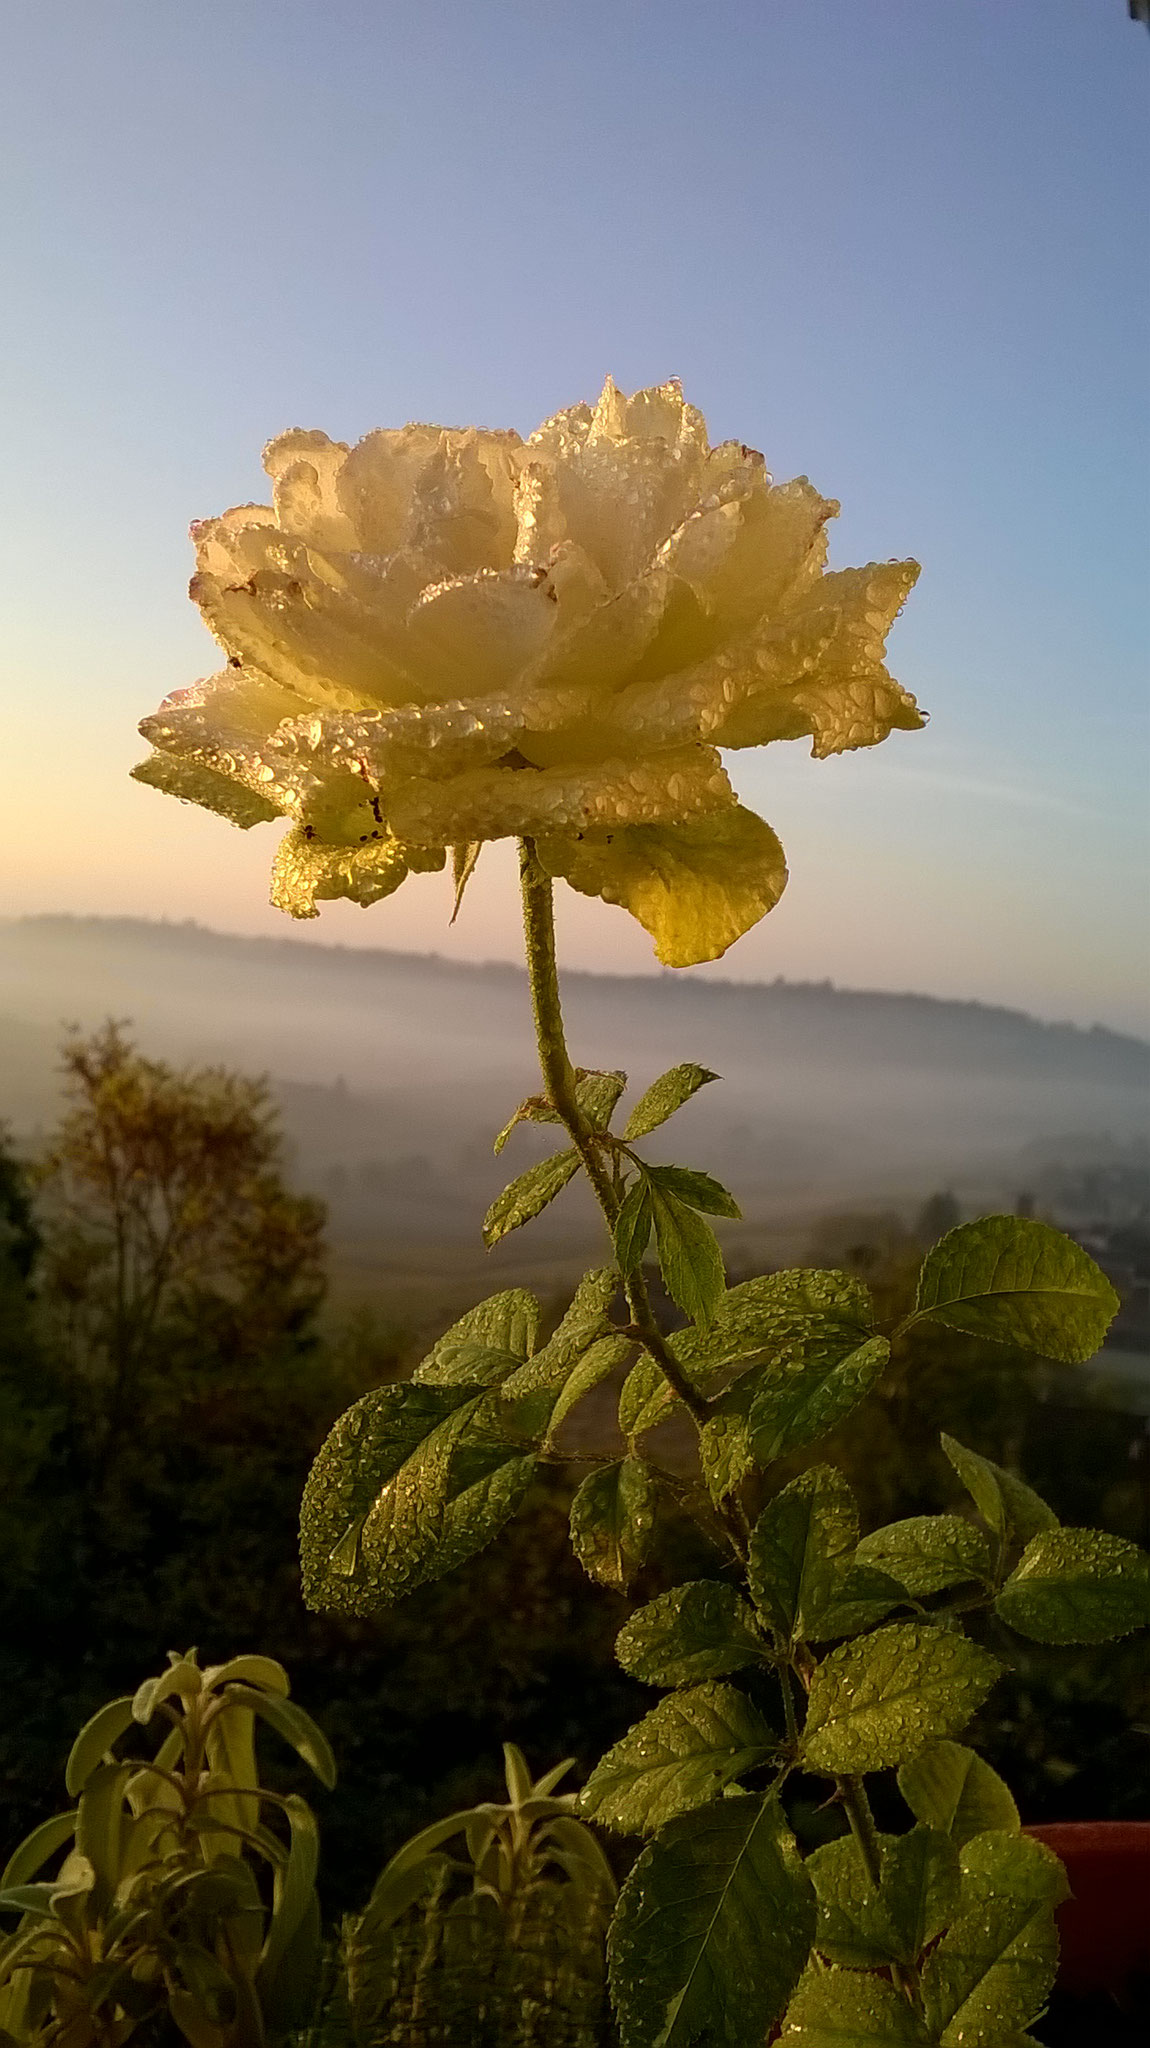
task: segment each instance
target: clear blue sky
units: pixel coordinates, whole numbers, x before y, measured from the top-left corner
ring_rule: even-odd
[[[273,827],[246,836],[126,781],[140,714],[217,663],[185,592],[188,519],[261,494],[260,445],[287,424],[319,425],[344,438],[410,418],[520,427],[597,390],[607,370],[627,389],[678,374],[713,431],[761,446],[777,478],[803,471],[844,506],[831,540],[837,564],[914,553],[925,572],[891,644],[892,668],[933,713],[929,730],[835,763],[783,746],[732,761],[740,789],[781,831],[793,871],[784,904],[714,971],[759,979],[782,974],[1009,1001],[1044,1014],[1147,1028],[1147,733],[1150,392],[1150,38],[1118,0],[380,0],[253,0],[224,8],[173,0],[8,0],[0,97],[5,481],[0,503],[8,854],[2,915],[53,908],[198,918],[227,928],[484,955],[516,951],[509,865],[497,852],[450,936],[438,881],[420,880],[369,914],[341,905],[300,929],[265,908]],[[563,920],[570,960],[627,970],[652,964],[645,938],[619,913],[572,899]]]

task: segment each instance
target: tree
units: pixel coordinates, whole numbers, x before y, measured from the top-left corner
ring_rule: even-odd
[[[110,1022],[91,1036],[72,1035],[64,1044],[63,1065],[69,1106],[39,1173],[39,1209],[43,1239],[39,1285],[45,1323],[84,1413],[89,1456],[99,1470],[109,1474],[137,1433],[142,1411],[154,1416],[191,1392],[222,1394],[225,1381],[266,1369],[307,1343],[324,1293],[322,1204],[291,1192],[283,1178],[282,1147],[266,1083],[212,1067],[182,1071],[138,1053],[120,1025]]]

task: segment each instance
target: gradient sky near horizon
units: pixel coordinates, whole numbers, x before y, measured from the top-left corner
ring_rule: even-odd
[[[408,418],[532,427],[613,377],[627,389],[678,374],[713,433],[760,446],[777,479],[803,472],[844,507],[832,535],[832,566],[913,553],[924,575],[891,639],[891,667],[933,714],[927,730],[827,764],[793,744],[730,757],[738,790],[781,832],[793,875],[781,906],[708,973],[749,979],[798,978],[1005,1002],[1048,1017],[1150,1030],[1148,740],[1150,476],[1150,39],[1119,0],[857,0],[248,0],[225,10],[186,0],[7,0],[0,105],[5,480],[0,502],[7,859],[0,916],[55,911],[191,918],[225,929],[487,958],[519,952],[510,849],[489,849],[452,932],[444,878],[417,878],[371,912],[340,904],[300,927],[265,902],[275,827],[246,834],[128,781],[138,717],[219,662],[186,593],[188,520],[264,494],[260,446],[285,425],[320,425],[341,439]],[[655,967],[645,935],[624,914],[562,892],[561,931],[569,963],[630,972]]]

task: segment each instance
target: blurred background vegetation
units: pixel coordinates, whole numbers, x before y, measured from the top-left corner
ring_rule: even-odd
[[[308,1464],[334,1417],[363,1389],[411,1370],[429,1336],[363,1307],[339,1316],[325,1302],[324,1208],[289,1184],[276,1113],[264,1085],[218,1067],[181,1071],[138,1052],[120,1027],[65,1042],[66,1110],[34,1159],[0,1147],[0,1808],[5,1848],[63,1803],[62,1766],[76,1728],[110,1695],[131,1691],[169,1648],[198,1647],[205,1662],[257,1648],[287,1665],[295,1695],[327,1731],[341,1766],[337,1790],[316,1800],[323,1831],[322,1897],[330,1916],[363,1903],[384,1859],[419,1825],[498,1789],[501,1741],[512,1736],[537,1771],[570,1754],[586,1769],[648,1703],[614,1663],[612,1645],[630,1603],[585,1581],[565,1538],[577,1463],[554,1466],[502,1541],[468,1567],[372,1622],[340,1623],[305,1613],[298,1592],[295,1519]],[[1150,1474],[1144,1425],[1085,1371],[1051,1367],[946,1330],[921,1328],[900,1343],[888,1378],[828,1449],[858,1490],[865,1524],[954,1504],[954,1483],[937,1447],[940,1428],[1027,1475],[1066,1521],[1094,1523],[1145,1543],[1150,1535]],[[997,1688],[977,1736],[1015,1790],[1026,1821],[1147,1814],[1149,1690],[1143,1646],[1047,1653],[1010,1641],[1011,1675]],[[807,1248],[809,1261],[859,1272],[891,1315],[906,1301],[923,1247],[959,1218],[952,1196],[929,1197],[918,1213],[827,1216]],[[635,1604],[685,1575],[721,1575],[722,1559],[670,1506],[657,1563],[632,1590]],[[570,1455],[612,1440],[611,1387],[579,1419]],[[672,1424],[651,1445],[673,1465],[690,1451]],[[1146,1225],[1126,1223],[1131,1260],[1145,1262]],[[277,1753],[270,1782],[310,1792]],[[555,1319],[567,1298],[558,1282],[544,1308]]]

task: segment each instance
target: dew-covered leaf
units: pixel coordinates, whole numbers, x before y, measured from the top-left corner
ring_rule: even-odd
[[[749,1543],[748,1582],[752,1598],[768,1623],[788,1642],[812,1636],[854,1551],[858,1530],[857,1506],[848,1482],[835,1468],[821,1464],[802,1473],[768,1503],[756,1523]]]
[[[623,1669],[647,1684],[674,1687],[723,1676],[762,1662],[769,1652],[756,1626],[753,1610],[733,1587],[714,1581],[691,1581],[666,1593],[634,1612],[616,1640],[616,1655]]]
[[[670,1117],[703,1086],[720,1078],[715,1073],[694,1063],[686,1062],[673,1067],[658,1078],[643,1094],[631,1112],[623,1132],[625,1141],[633,1141],[647,1135]]]
[[[996,2048],[1013,2033],[1030,2025],[1041,2012],[1054,1981],[1059,1951],[1053,1910],[1068,1894],[1063,1866],[1045,1846],[1020,1833],[991,1833],[975,1836],[961,1849],[962,1879],[959,1912],[924,1966],[921,1989],[928,2024],[944,2048]]]
[[[623,1591],[647,1556],[654,1531],[657,1490],[655,1476],[645,1461],[632,1456],[595,1470],[582,1481],[573,1498],[570,1513],[570,1533],[574,1552],[591,1579]]]
[[[989,1528],[1002,1541],[1008,1537],[1024,1543],[1041,1530],[1058,1526],[1057,1518],[1045,1502],[1023,1481],[989,1459],[960,1444],[944,1432],[940,1439],[943,1450]]]
[[[991,1551],[981,1531],[957,1515],[945,1514],[916,1516],[890,1524],[863,1538],[858,1547],[856,1560],[890,1574],[915,1598],[923,1598],[958,1584],[988,1578],[992,1569]]]
[[[441,1385],[408,1383],[376,1389],[364,1396],[337,1421],[312,1465],[301,1505],[300,1540],[304,1598],[318,1610],[362,1614],[374,1612],[461,1563],[490,1541],[520,1504],[534,1470],[534,1458],[488,1423],[493,1397],[469,1384]],[[457,1457],[468,1450],[469,1437],[474,1468],[461,1486]]]
[[[642,1853],[624,1885],[607,1940],[611,1990],[623,2048],[759,2048],[788,1999],[807,1958],[815,1924],[814,1894],[778,1801],[740,1795],[672,1821]]]
[[[761,1466],[818,1440],[841,1422],[872,1388],[889,1363],[890,1347],[886,1337],[861,1338],[849,1328],[815,1328],[801,1345],[798,1357],[778,1370],[766,1371],[758,1379],[748,1418],[751,1444],[756,1463]]]
[[[725,1786],[778,1752],[777,1736],[744,1694],[731,1686],[708,1682],[666,1696],[598,1762],[580,1796],[580,1811],[621,1832],[651,1834],[673,1816],[718,1798]]]
[[[927,1741],[957,1734],[986,1695],[1000,1670],[998,1661],[968,1639],[925,1624],[892,1624],[835,1649],[818,1665],[811,1687],[802,1744],[804,1759],[812,1769],[836,1775],[861,1774],[901,1763],[913,1756]]]
[[[846,1835],[815,1850],[806,1862],[818,1898],[819,1920],[815,1940],[817,1949],[834,1963],[857,1969],[883,1968],[893,1963],[913,1964],[927,1944],[936,1939],[953,1916],[959,1900],[960,1865],[957,1848],[944,1832],[920,1825],[903,1836],[880,1836],[880,1885],[876,1892],[853,1835]]]
[[[1133,1543],[1105,1532],[1074,1528],[1053,1528],[1034,1536],[994,1604],[999,1617],[1015,1630],[1035,1640],[1054,1644],[1095,1643],[1124,1635],[1150,1623],[1150,1558]]]
[[[790,1269],[744,1281],[724,1293],[707,1328],[677,1331],[668,1340],[680,1366],[693,1385],[706,1394],[734,1371],[742,1374],[721,1407],[743,1390],[749,1403],[751,1369],[764,1361],[785,1362],[797,1356],[814,1323],[850,1326],[860,1343],[873,1324],[873,1303],[865,1286],[847,1274],[810,1269]],[[634,1372],[635,1391],[626,1401],[626,1422],[621,1407],[620,1424],[626,1434],[641,1434],[669,1413],[675,1398],[656,1366],[649,1372],[641,1359]]]
[[[639,1268],[648,1246],[653,1224],[653,1216],[650,1187],[647,1177],[641,1171],[632,1182],[626,1193],[613,1227],[614,1247],[620,1270],[626,1276]]]
[[[1095,1355],[1120,1304],[1114,1288],[1088,1254],[1062,1233],[1036,1219],[1013,1216],[989,1216],[950,1230],[927,1254],[920,1273],[915,1318],[930,1317],[967,1332],[1019,1346],[1062,1363],[1083,1363]]]
[[[709,1326],[725,1293],[725,1272],[721,1250],[713,1229],[699,1212],[647,1175],[647,1179],[658,1259],[665,1287],[673,1302],[698,1325]]]
[[[975,1836],[990,1830],[1017,1832],[1021,1826],[1018,1810],[1008,1787],[988,1763],[967,1746],[948,1740],[932,1741],[898,1771],[899,1790],[918,1821],[947,1833],[959,1849]]]
[[[484,1219],[482,1230],[483,1241],[489,1249],[513,1230],[534,1219],[567,1185],[579,1168],[579,1154],[570,1147],[528,1169],[509,1184],[490,1206]]]
[[[577,1104],[596,1132],[607,1130],[615,1106],[626,1085],[627,1076],[620,1071],[576,1070],[574,1091]],[[558,1125],[564,1120],[545,1097],[536,1094],[522,1102],[498,1134],[493,1145],[495,1154],[501,1153],[514,1130],[523,1122]]]
[[[444,1381],[443,1365],[447,1359],[454,1360],[461,1347],[469,1346],[506,1356],[509,1370],[529,1357],[534,1347],[540,1312],[538,1300],[526,1290],[516,1288],[501,1291],[470,1309],[440,1337],[412,1375],[414,1381],[431,1384]]]
[[[934,2040],[902,1994],[883,1978],[844,1969],[813,1967],[806,1972],[784,2019],[779,2038],[783,2048],[934,2048]]]
[[[697,1210],[739,1220],[742,1212],[734,1198],[725,1187],[710,1175],[699,1170],[670,1165],[652,1165],[644,1167],[648,1179],[658,1189]]]

